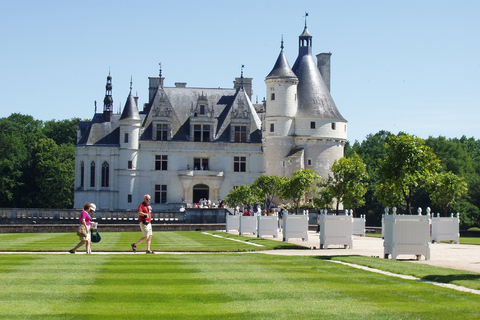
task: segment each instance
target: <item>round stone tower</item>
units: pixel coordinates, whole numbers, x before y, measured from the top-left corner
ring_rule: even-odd
[[[263,145],[264,147],[264,171],[266,175],[274,175],[283,176],[288,175],[286,168],[285,158],[290,152],[295,144],[293,136],[295,132],[295,117],[297,113],[297,89],[298,79],[291,69],[283,51],[283,41],[282,39],[281,51],[272,70],[265,79],[267,90],[266,108]]]

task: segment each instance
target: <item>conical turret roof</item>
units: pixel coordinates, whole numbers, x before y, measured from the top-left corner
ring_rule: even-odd
[[[267,75],[266,79],[286,78],[290,78],[294,79],[297,78],[297,77],[290,67],[283,50],[283,47],[273,68],[269,74]]]
[[[130,119],[133,120],[141,120],[138,110],[135,99],[133,96],[131,90],[130,93],[125,104],[120,120]]]
[[[295,62],[292,70],[298,78],[299,82],[297,87],[298,101],[298,115],[306,117],[317,117],[336,120],[346,121],[338,110],[330,94],[330,92],[321,75],[311,54],[311,35],[305,26],[304,32],[299,37],[300,41],[299,54]],[[306,37],[310,38],[309,41],[303,41]]]

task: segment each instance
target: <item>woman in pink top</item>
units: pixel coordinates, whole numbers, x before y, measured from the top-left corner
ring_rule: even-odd
[[[89,213],[95,212],[96,208],[95,204],[86,202],[84,205],[84,209],[81,214],[80,217],[80,224],[84,225],[87,231],[87,236],[83,237],[81,235],[80,240],[80,241],[76,246],[76,247],[69,251],[70,253],[74,254],[79,247],[80,247],[84,244],[86,244],[86,252],[87,254],[91,254],[91,238],[90,225],[91,217]]]

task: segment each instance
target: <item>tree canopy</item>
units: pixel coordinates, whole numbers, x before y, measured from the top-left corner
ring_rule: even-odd
[[[74,174],[75,146],[77,125],[78,119],[42,122],[28,115],[14,113],[8,117],[0,119],[0,207],[32,208],[72,208],[73,204]]]
[[[387,153],[385,159],[381,160],[379,170],[379,184],[376,190],[376,194],[379,200],[386,206],[394,206],[400,202],[406,206],[406,212],[411,215],[411,202],[413,194],[417,189],[425,184],[426,180],[440,168],[440,162],[431,148],[426,145],[424,140],[412,135],[400,135],[396,137],[391,137],[386,145]]]

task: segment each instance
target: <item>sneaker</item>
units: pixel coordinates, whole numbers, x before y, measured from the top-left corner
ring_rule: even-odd
[[[135,244],[131,244],[132,249],[135,254],[136,252],[136,245]]]

